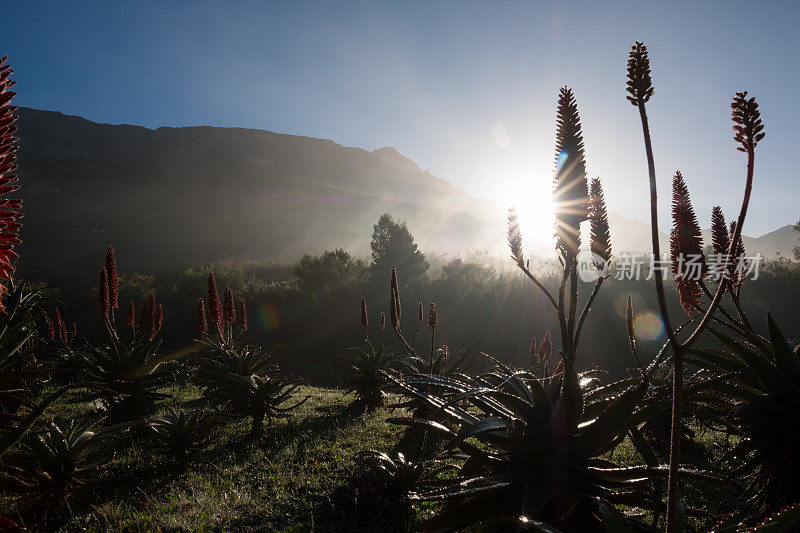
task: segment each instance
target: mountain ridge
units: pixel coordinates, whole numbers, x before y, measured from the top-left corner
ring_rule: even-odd
[[[128,269],[147,271],[172,270],[229,256],[242,256],[294,262],[300,255],[340,247],[359,255],[367,255],[372,226],[384,211],[406,222],[423,250],[458,255],[478,248],[497,253],[505,253],[505,210],[501,205],[469,195],[466,190],[428,172],[390,146],[369,150],[341,145],[332,140],[246,128],[205,126],[157,127],[103,124],[59,112],[19,108],[19,175],[25,210],[19,275],[56,282],[58,277],[95,276],[85,266],[97,264],[107,244],[115,244]],[[610,212],[614,251],[649,250],[649,224]],[[789,256],[798,235],[787,235],[789,225],[757,238],[744,237],[747,250],[772,257],[777,250]]]

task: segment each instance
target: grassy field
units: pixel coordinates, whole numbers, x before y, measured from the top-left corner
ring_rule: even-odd
[[[66,521],[54,517],[46,529],[78,531],[398,531],[390,517],[374,511],[360,512],[348,480],[353,472],[355,455],[362,450],[400,451],[410,458],[417,457],[422,442],[420,432],[386,423],[387,416],[406,414],[386,408],[367,414],[354,412],[347,407],[350,399],[335,389],[303,387],[300,394],[310,397],[289,421],[280,421],[258,442],[249,441],[247,420],[229,420],[219,427],[215,444],[182,464],[145,444],[133,444],[112,461],[93,485],[81,489],[71,501],[72,518]],[[686,505],[702,508],[716,515],[731,511],[736,502],[736,489],[705,483],[685,485]],[[708,431],[698,430],[698,438],[687,450],[686,460],[700,468],[719,462],[724,436]],[[68,398],[54,409],[56,424],[67,424],[72,417],[92,416],[87,404],[70,404]],[[3,503],[0,513],[22,522],[27,502],[16,500]],[[639,459],[627,441],[613,451],[614,461],[634,465]],[[185,405],[198,395],[197,389],[185,388],[174,391],[175,398],[163,407]],[[415,509],[418,517],[432,512],[431,506]],[[39,509],[36,514],[43,518],[49,509]],[[42,528],[27,519],[26,525]],[[695,523],[701,529],[706,520]]]

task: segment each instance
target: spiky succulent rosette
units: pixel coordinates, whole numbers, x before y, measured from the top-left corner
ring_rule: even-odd
[[[565,261],[576,258],[580,245],[580,223],[587,219],[588,187],[584,154],[584,147],[580,119],[576,100],[571,88],[561,87],[559,95],[557,109],[557,122],[554,187],[553,195],[557,244],[557,249]]]
[[[703,252],[703,245],[700,227],[694,210],[691,203],[690,195],[682,174],[678,170],[673,179],[672,213],[673,225],[670,236],[670,248],[673,273],[682,306],[688,314],[698,305],[702,292],[700,285],[700,277],[705,275],[707,268]],[[693,273],[687,265],[689,261],[695,259],[699,265],[699,270]]]

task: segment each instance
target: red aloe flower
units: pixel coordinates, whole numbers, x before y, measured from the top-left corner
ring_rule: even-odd
[[[673,226],[670,236],[670,247],[673,273],[682,306],[688,314],[698,305],[702,293],[699,281],[708,271],[702,249],[703,247],[701,232],[691,201],[688,189],[681,173],[676,171],[673,181],[673,191],[672,210]],[[689,263],[693,259],[699,266],[697,272],[692,272]]]
[[[208,334],[208,325],[206,316],[206,312],[204,300],[201,298],[198,299],[198,328],[201,338]]]
[[[230,327],[235,323],[236,317],[235,309],[234,296],[232,290],[226,285],[225,287],[223,309],[223,321],[226,327]]]
[[[139,318],[137,326],[137,333],[141,334],[144,333],[147,328],[148,312],[148,304],[144,304],[140,310]]]
[[[733,128],[735,132],[734,138],[741,146],[737,147],[737,150],[745,152],[752,152],[758,143],[763,139],[765,134],[763,131],[764,127],[760,115],[759,107],[754,97],[747,99],[747,91],[743,92],[737,92],[731,105],[732,111],[732,119],[735,124]]]
[[[155,316],[156,326],[156,332],[162,331],[164,317],[163,308],[163,307],[160,303],[157,308],[156,317]]]
[[[147,310],[146,323],[147,331],[149,332],[148,339],[152,341],[154,338],[157,330],[156,327],[156,312],[157,310],[155,294],[151,292]]]
[[[102,267],[100,273],[101,271],[99,290],[99,305],[101,313],[104,318],[108,316],[110,310],[109,287],[109,281],[106,267]]]
[[[379,320],[380,330],[381,334],[385,329],[386,325],[386,320],[385,313],[381,311]]]
[[[556,140],[554,185],[553,196],[556,225],[557,249],[565,260],[576,257],[580,247],[580,223],[587,220],[588,214],[587,206],[589,198],[583,139],[579,114],[576,100],[571,88],[562,87],[559,94],[557,110],[557,135]]]
[[[55,331],[53,321],[49,316],[46,321],[46,324],[48,335],[51,340],[55,338]]]
[[[119,289],[117,268],[113,246],[109,245],[107,249],[106,260],[106,268],[108,276],[109,297],[111,309],[119,309]]]
[[[69,339],[68,340],[68,336],[66,326],[64,322],[61,322],[61,324],[59,330],[59,335],[60,339],[63,344],[67,344]]]
[[[74,340],[77,334],[77,325],[74,321],[71,326],[71,330],[70,341]]]
[[[246,306],[245,301],[242,297],[239,302],[239,316],[238,314],[239,325],[242,330],[247,330],[248,323],[247,321]]]
[[[520,267],[524,267],[524,259],[522,247],[522,238],[518,216],[515,208],[510,208],[508,216],[508,241],[512,256],[516,264]]]
[[[53,314],[53,318],[52,320],[55,332],[58,332],[62,326],[62,320],[61,316],[60,309],[56,307]]]
[[[552,367],[552,345],[551,334],[549,329],[547,329],[543,338],[538,352],[537,357],[539,361],[543,361],[548,365],[548,369]]]
[[[18,221],[22,214],[19,210],[21,206],[21,199],[5,199],[1,197],[7,194],[15,192],[18,188],[16,184],[18,179],[14,172],[17,167],[15,153],[18,147],[14,146],[17,139],[14,135],[17,129],[14,123],[18,117],[14,114],[18,107],[9,104],[16,93],[10,90],[16,83],[9,78],[13,71],[5,62],[7,58],[3,57],[0,61],[0,312],[4,311],[2,298],[7,289],[2,281],[11,276],[14,270],[13,262],[19,255],[13,250],[13,246],[21,242],[18,236],[20,225]]]
[[[128,312],[127,325],[130,327],[135,327],[135,304],[133,300],[130,300],[129,305]]]
[[[220,300],[213,272],[208,274],[208,308],[211,322],[216,325],[218,329],[221,329],[222,320]]]
[[[431,303],[429,307],[429,316],[428,327],[431,331],[435,330],[438,324],[437,308],[435,303]]]
[[[712,224],[711,228],[713,249],[716,254],[727,254],[730,248],[730,237],[724,215],[720,206],[715,206],[712,210]]]
[[[601,182],[599,178],[595,178],[590,182],[589,195],[590,199],[588,205],[591,234],[590,245],[592,253],[601,257],[607,263],[611,257],[611,238],[606,206]]]

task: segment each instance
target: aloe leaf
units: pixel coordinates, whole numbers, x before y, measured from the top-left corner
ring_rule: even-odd
[[[780,373],[764,355],[751,350],[741,343],[713,328],[708,328],[711,333],[721,342],[739,355],[764,389],[769,393],[779,397],[790,398],[796,397],[800,393],[800,389]]]
[[[581,432],[575,440],[572,449],[579,455],[593,457],[607,451],[611,444],[621,436],[625,435],[631,426],[631,420],[637,406],[644,396],[646,384],[643,382],[637,387],[629,389],[612,401],[606,409],[592,422],[581,428]]]
[[[611,504],[598,497],[593,497],[599,516],[603,523],[606,533],[633,533],[633,529],[631,525],[623,514]]]
[[[40,403],[13,429],[0,436],[0,458],[4,455],[20,441],[49,406],[67,391],[67,387],[62,389],[50,395]]]
[[[775,360],[775,364],[780,372],[797,383],[800,382],[800,363],[791,348],[785,337],[769,312],[767,315],[771,347]]]

